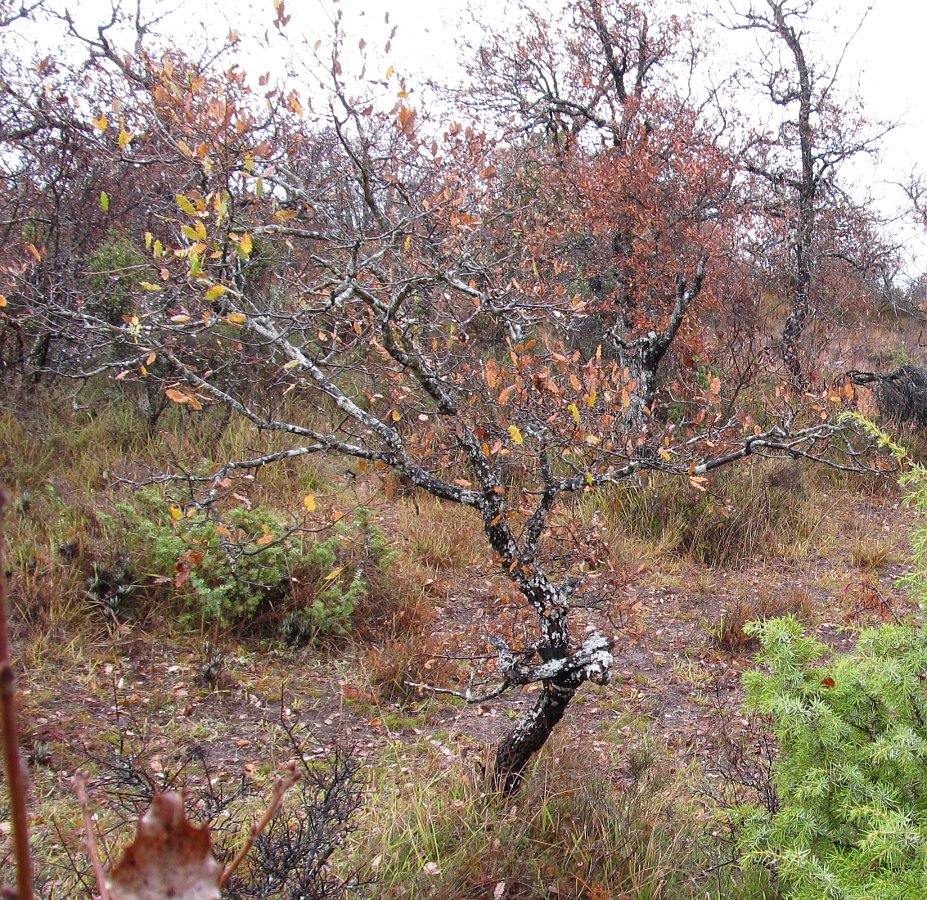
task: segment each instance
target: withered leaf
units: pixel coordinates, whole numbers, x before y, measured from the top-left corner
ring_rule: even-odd
[[[113,900],[218,900],[220,893],[219,882],[223,867],[212,856],[209,825],[194,826],[186,818],[182,795],[176,792],[154,794],[150,807],[140,821],[134,841],[127,848],[108,876],[108,884]]]

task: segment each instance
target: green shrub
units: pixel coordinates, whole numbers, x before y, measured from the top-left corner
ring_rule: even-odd
[[[863,632],[851,654],[832,654],[824,645],[805,635],[796,619],[790,617],[748,626],[761,641],[760,662],[769,667],[770,673],[752,672],[745,676],[748,706],[772,719],[780,753],[773,775],[780,806],[773,812],[749,806],[739,810],[741,851],[762,860],[777,872],[787,896],[807,900],[826,898],[922,898],[927,880],[927,665],[927,635],[917,626],[891,625]]]
[[[92,254],[88,262],[88,281],[90,289],[90,305],[93,312],[102,316],[114,324],[120,324],[123,315],[130,313],[138,293],[138,282],[145,279],[150,267],[150,261],[142,251],[134,245],[126,235],[119,232],[111,232]]]
[[[155,492],[141,491],[133,502],[118,506],[134,568],[151,583],[171,585],[184,602],[188,619],[204,624],[247,625],[267,613],[278,622],[280,637],[297,644],[321,635],[346,634],[356,604],[366,588],[363,573],[344,550],[346,526],[324,539],[311,539],[287,528],[278,516],[264,507],[237,507],[223,512],[219,520],[197,514],[190,516]]]
[[[749,857],[763,861],[777,873],[786,896],[806,900],[822,898],[914,899],[924,897],[927,875],[927,632],[919,624],[892,624],[862,632],[853,651],[840,655],[806,634],[794,617],[749,624],[747,631],[760,637],[759,663],[769,671],[748,673],[744,678],[748,707],[770,718],[780,751],[772,772],[777,801],[774,808],[742,807],[738,812],[740,849]],[[923,604],[926,598],[927,527],[922,522],[913,529],[915,573],[909,580]],[[927,470],[914,464],[903,480],[911,491],[910,502],[922,512],[927,510]],[[854,415],[857,422],[902,462],[906,452],[871,424]]]

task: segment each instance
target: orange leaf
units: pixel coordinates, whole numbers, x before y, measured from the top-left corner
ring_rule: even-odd
[[[498,386],[500,377],[500,372],[498,364],[494,359],[490,358],[486,362],[484,370],[484,375],[486,382],[490,389],[494,389]]]
[[[505,388],[500,394],[498,399],[500,404],[504,405],[508,402],[512,395],[517,389],[516,385],[512,384]]]

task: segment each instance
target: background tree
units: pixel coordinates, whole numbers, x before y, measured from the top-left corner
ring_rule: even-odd
[[[873,214],[858,197],[853,197],[841,181],[852,158],[874,151],[887,128],[872,128],[840,93],[842,53],[832,64],[814,55],[811,28],[819,8],[814,0],[765,0],[742,9],[729,6],[729,28],[761,33],[759,87],[781,116],[767,132],[756,135],[746,156],[745,170],[757,179],[759,210],[768,223],[766,252],[775,259],[788,309],[782,329],[781,352],[785,368],[796,385],[805,386],[809,373],[803,359],[802,343],[809,325],[826,317],[831,311],[863,302],[866,295],[865,274],[885,264],[888,250],[873,234]]]
[[[580,293],[592,311],[576,334],[576,344],[589,354],[599,346],[631,373],[631,402],[624,415],[631,427],[648,428],[662,382],[670,394],[672,377],[685,381],[711,353],[719,317],[750,302],[744,282],[735,283],[736,255],[733,250],[739,210],[735,155],[724,139],[723,123],[710,115],[711,91],[697,101],[691,76],[703,56],[690,21],[656,14],[630,2],[602,4],[599,0],[576,0],[544,19],[534,8],[522,7],[519,30],[490,34],[473,53],[468,101],[514,142],[522,133],[537,168],[532,225],[515,233],[528,235],[525,253],[532,270],[555,291]]]
[[[771,407],[762,424],[737,411],[720,377],[681,379],[679,398],[690,412],[652,425],[655,374],[684,336],[690,341],[680,367],[696,370],[692,341],[713,332],[706,317],[691,331],[685,326],[696,299],[722,292],[724,252],[732,173],[725,154],[689,108],[661,95],[623,107],[616,79],[625,18],[608,21],[599,5],[579,5],[587,39],[600,41],[610,126],[591,120],[553,155],[494,141],[474,125],[439,125],[411,104],[409,86],[394,76],[349,80],[343,70],[343,34],[337,33],[319,96],[251,82],[221,57],[196,64],[174,49],[156,50],[140,24],[130,58],[103,30],[83,39],[95,79],[123,99],[117,108],[74,103],[58,131],[114,181],[87,185],[77,166],[36,185],[44,197],[74,186],[106,216],[124,208],[126,241],[146,262],[124,261],[110,274],[133,281],[119,310],[103,308],[92,298],[93,279],[104,275],[90,246],[71,255],[73,282],[53,273],[40,291],[31,287],[49,256],[39,247],[6,269],[12,319],[34,333],[46,331],[63,350],[36,363],[36,371],[78,376],[105,371],[195,412],[218,404],[286,442],[284,447],[169,477],[189,486],[198,509],[219,528],[241,479],[270,464],[326,452],[353,459],[359,476],[391,468],[419,490],[473,511],[498,565],[531,610],[533,637],[521,644],[497,627],[485,636],[497,659],[496,676],[476,676],[466,691],[431,685],[479,703],[516,689],[537,688],[531,707],[499,744],[494,768],[498,787],[511,791],[584,682],[610,679],[612,640],[596,632],[576,638],[575,607],[610,597],[596,582],[587,547],[567,526],[570,498],[653,472],[676,476],[694,490],[704,490],[709,472],[752,455],[819,458],[839,430],[819,404],[809,420],[796,409]],[[573,345],[591,317],[608,327],[587,353]],[[648,46],[649,24],[630,13],[638,48]],[[542,200],[548,193],[565,207],[553,225]],[[605,268],[614,286],[595,290],[591,280]],[[573,241],[585,250],[561,263],[560,250]],[[655,68],[649,49],[640,56],[641,79]],[[318,512],[311,494],[304,509]]]

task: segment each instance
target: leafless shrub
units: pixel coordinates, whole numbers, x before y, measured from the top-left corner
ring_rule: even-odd
[[[854,385],[871,387],[881,418],[898,426],[911,426],[917,429],[924,429],[927,425],[927,369],[913,365],[903,365],[888,374],[883,375],[868,372],[852,371],[846,373]]]
[[[287,721],[281,720],[300,775],[280,811],[257,837],[250,852],[225,885],[224,895],[235,900],[261,900],[272,897],[306,898],[312,900],[343,898],[361,886],[359,877],[333,872],[329,862],[355,828],[353,818],[362,802],[361,763],[351,750],[336,746],[322,754],[308,754],[304,740]],[[250,822],[254,806],[266,792],[266,785],[256,783],[243,775],[239,778],[219,777],[206,748],[197,745],[170,759],[162,757],[163,768],[157,773],[150,768],[152,749],[142,725],[129,713],[117,721],[117,739],[109,753],[86,752],[87,768],[94,772],[86,788],[109,834],[130,833],[157,793],[182,791],[192,817],[210,823],[214,856],[226,865],[241,845],[241,836]],[[53,897],[64,885],[81,888],[89,895],[93,892],[93,876],[81,850],[61,826],[57,828],[65,865],[38,866],[44,874],[39,887]]]

